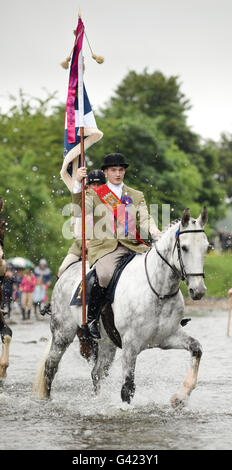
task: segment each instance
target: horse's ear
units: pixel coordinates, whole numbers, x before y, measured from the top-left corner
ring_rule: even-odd
[[[206,207],[203,207],[203,208],[200,215],[197,220],[201,226],[202,227],[204,227],[206,224],[208,220],[208,212]]]
[[[184,210],[182,216],[181,222],[183,227],[187,226],[189,222],[190,218],[190,209],[188,208]]]

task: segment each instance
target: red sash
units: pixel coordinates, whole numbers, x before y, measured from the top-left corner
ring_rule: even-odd
[[[110,210],[113,215],[117,220],[121,224],[125,231],[125,220],[127,223],[127,227],[128,233],[130,233],[138,242],[149,246],[143,239],[141,239],[139,231],[136,225],[136,221],[132,215],[131,215],[126,207],[122,202],[109,188],[106,184],[104,184],[98,187],[91,187],[96,193],[100,199]]]

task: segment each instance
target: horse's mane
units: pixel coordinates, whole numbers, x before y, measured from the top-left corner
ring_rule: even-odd
[[[180,224],[181,220],[181,218],[177,219],[174,219],[176,220],[170,222],[161,232],[161,237],[168,231],[173,227],[178,224]],[[193,223],[194,224],[196,223],[196,219],[195,219],[191,217],[189,223]]]
[[[177,219],[176,219],[170,222],[161,232],[161,237],[171,228],[178,223],[182,222],[181,221],[181,218]]]

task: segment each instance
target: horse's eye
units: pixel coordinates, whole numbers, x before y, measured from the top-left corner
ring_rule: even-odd
[[[188,252],[188,248],[184,245],[183,244],[182,249],[184,252]]]

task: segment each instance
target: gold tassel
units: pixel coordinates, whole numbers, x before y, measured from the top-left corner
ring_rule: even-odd
[[[104,58],[101,56],[97,56],[94,54],[92,54],[92,58],[95,60],[96,60],[97,63],[102,64],[104,62]]]
[[[86,38],[92,55],[92,57],[98,64],[102,64],[104,62],[104,58],[102,56],[98,56],[94,54],[91,47],[87,36],[85,32],[85,34]],[[71,59],[71,55],[68,57],[67,57],[65,61],[61,62],[61,66],[65,69],[68,69],[69,67],[69,63]],[[76,30],[73,30],[74,35],[76,36]],[[83,65],[83,69],[85,69],[84,63]],[[80,13],[80,9],[79,12],[79,16],[81,16]]]
[[[61,62],[61,66],[65,69],[67,70],[69,67],[69,63],[71,59],[71,56],[70,56],[68,57],[67,57],[65,61]]]
[[[90,45],[88,38],[86,34],[86,31],[85,34],[91,53],[93,59],[96,60],[97,63],[102,64],[104,62],[104,58],[102,56],[98,56],[94,54]]]

